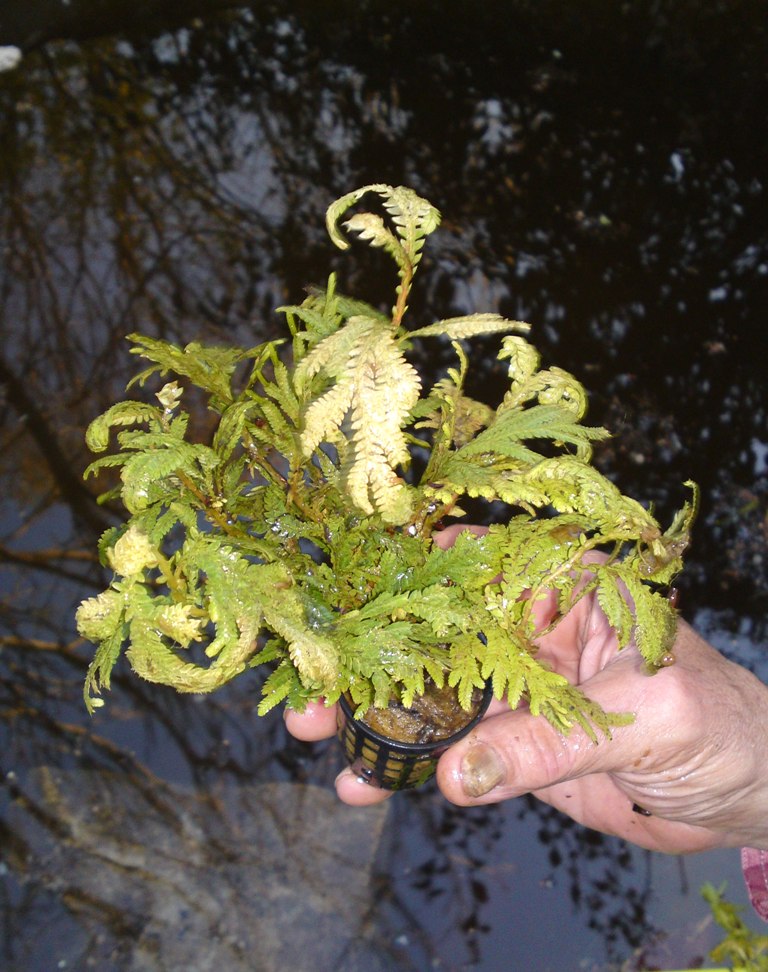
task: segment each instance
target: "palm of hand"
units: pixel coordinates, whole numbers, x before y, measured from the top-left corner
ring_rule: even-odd
[[[635,713],[634,724],[614,730],[613,739],[594,745],[577,729],[565,740],[529,716],[494,707],[480,733],[495,747],[503,744],[506,760],[512,769],[506,778],[524,785],[499,786],[476,803],[502,799],[528,790],[588,827],[622,837],[649,849],[682,853],[750,842],[749,813],[737,810],[762,776],[761,761],[748,758],[752,748],[743,744],[744,707],[765,707],[765,688],[747,671],[727,661],[681,621],[673,665],[650,677],[638,652],[631,646],[619,653],[614,635],[595,599],[586,596],[552,632],[541,639],[540,657],[609,710]],[[538,779],[562,780],[551,785],[535,786]],[[633,805],[644,808],[650,817],[634,811]],[[453,799],[453,779],[446,784]]]

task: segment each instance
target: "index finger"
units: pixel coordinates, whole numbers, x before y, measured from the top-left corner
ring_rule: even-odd
[[[298,712],[292,709],[284,709],[284,719],[288,732],[300,741],[315,742],[335,735],[337,727],[337,711],[336,706],[327,706],[319,702],[309,702],[303,712]]]

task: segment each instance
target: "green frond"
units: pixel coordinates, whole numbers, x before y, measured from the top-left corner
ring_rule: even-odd
[[[615,567],[616,574],[623,584],[631,600],[635,622],[633,633],[638,649],[651,668],[659,666],[663,658],[669,651],[674,640],[677,620],[676,613],[666,597],[643,583],[631,569],[627,569],[625,565],[620,564]]]
[[[524,440],[542,439],[576,446],[579,457],[585,460],[589,458],[591,442],[605,439],[608,435],[605,429],[580,426],[573,413],[555,405],[535,405],[528,408],[506,410],[498,414],[495,422],[458,451],[457,456],[462,458],[487,453],[505,454]]]
[[[281,360],[274,364],[274,384],[264,383],[265,394],[269,395],[283,411],[288,419],[295,425],[299,423],[300,405],[289,370]]]
[[[340,307],[340,299],[336,292],[336,274],[330,273],[326,289],[310,288],[309,294],[300,305],[278,306],[277,311],[285,314],[293,339],[293,365],[296,366],[303,358],[307,350],[329,335],[339,329],[345,319],[354,315]],[[297,319],[304,327],[298,326]]]
[[[187,530],[194,529],[197,524],[197,518],[194,512],[184,503],[172,499],[168,504],[156,503],[135,514],[133,520],[139,528],[143,530],[155,546],[160,548],[164,540],[178,524]]]
[[[337,329],[340,321],[333,313],[326,316],[325,312],[329,305],[323,298],[314,295],[307,298],[299,305],[283,305],[276,308],[276,312],[284,314],[290,330],[294,338],[294,348],[298,349],[300,353],[295,355],[297,364],[302,357],[306,346],[310,347]],[[296,319],[304,326],[303,330],[297,323]]]
[[[629,603],[626,585],[622,581],[619,573],[613,565],[602,565],[597,574],[596,595],[601,608],[609,623],[616,633],[619,648],[625,648],[630,641],[635,624],[635,618]]]
[[[483,642],[478,648],[478,639],[470,635],[461,636],[451,643],[448,682],[458,687],[460,697],[468,705],[473,689],[482,687],[489,678],[496,698],[504,698],[513,710],[525,699],[531,714],[544,716],[560,733],[568,734],[575,725],[580,725],[594,742],[598,742],[598,732],[609,739],[612,726],[627,724],[632,718],[624,714],[605,713],[600,707],[587,698],[562,675],[551,670],[534,657],[532,644],[520,632],[487,625]]]
[[[353,317],[360,316],[374,319],[381,324],[391,325],[390,316],[367,302],[353,298],[341,293],[335,293],[333,299],[335,308],[340,320],[347,320]]]
[[[82,474],[84,479],[97,475],[100,471],[107,468],[111,468],[123,465],[128,458],[128,454],[120,453],[116,453],[100,457],[88,465]]]
[[[507,451],[516,458],[493,463],[493,461],[472,463],[451,456],[432,473],[435,481],[423,486],[425,495],[441,503],[449,503],[458,496],[464,495],[474,498],[481,498],[491,502],[498,500],[513,506],[542,506],[546,494],[540,489],[532,488],[523,477],[523,471],[531,461],[539,458],[522,445]]]
[[[346,517],[340,517],[330,524],[328,534],[332,555],[332,570],[336,576],[344,577],[352,590],[356,592],[354,607],[359,607],[361,602],[358,591],[365,590],[365,600],[374,599],[380,592],[395,591],[399,592],[408,588],[413,568],[422,563],[426,553],[422,539],[402,531],[395,531],[385,524],[356,517],[353,523]]]
[[[483,677],[478,656],[478,639],[476,633],[461,633],[452,639],[449,650],[449,665],[448,684],[457,689],[457,696],[460,706],[465,710],[470,710],[474,690],[484,688],[486,679]]]
[[[119,446],[123,451],[137,453],[142,451],[147,452],[158,450],[175,450],[182,452],[186,449],[190,450],[190,457],[197,448],[209,456],[209,461],[215,465],[215,453],[211,448],[202,444],[197,445],[185,442],[182,435],[178,435],[177,431],[166,427],[161,429],[139,430],[130,429],[121,431],[117,437]]]
[[[361,718],[374,703],[374,688],[372,679],[364,676],[358,676],[351,672],[349,682],[348,693],[353,705],[355,718]]]
[[[137,401],[129,400],[115,403],[101,415],[92,421],[87,428],[85,436],[87,446],[93,452],[102,452],[108,447],[111,428],[118,426],[125,426],[152,423],[159,425],[163,412],[155,406]]]
[[[247,399],[238,399],[223,409],[212,440],[212,448],[221,461],[227,461],[242,443],[249,418],[257,412],[257,402]]]
[[[587,699],[579,689],[571,685],[564,676],[547,668],[525,650],[520,650],[514,656],[519,676],[525,683],[525,694],[531,714],[545,717],[556,730],[567,735],[577,723],[582,726],[593,742],[597,742],[597,729],[610,739],[610,728],[616,718],[606,714],[599,706]],[[619,717],[620,722],[625,723],[626,719]]]
[[[254,565],[234,555],[234,551],[212,536],[201,534],[187,541],[179,558],[179,570],[186,564],[195,566],[187,579],[188,600],[180,601],[152,591],[143,583],[115,581],[111,589],[100,596],[109,605],[128,604],[122,616],[114,610],[109,619],[114,631],[96,632],[87,614],[90,608],[82,607],[81,621],[84,630],[100,644],[87,683],[87,693],[109,687],[109,674],[124,641],[128,642],[127,657],[135,673],[150,681],[170,685],[182,692],[209,692],[219,687],[243,671],[256,648],[256,638],[262,622],[262,605],[273,598],[276,585],[285,581],[285,570],[275,565]],[[184,659],[184,648],[193,640],[201,640],[204,627],[209,620],[215,627],[215,636],[206,649],[206,655],[213,660],[208,666]]]
[[[307,603],[291,583],[286,581],[273,594],[271,601],[264,604],[264,618],[270,629],[284,639],[287,645],[291,660],[298,672],[303,685],[308,688],[321,687],[331,689],[337,682],[340,674],[338,650],[330,637],[310,624],[307,618]],[[279,590],[279,597],[274,596]]]
[[[481,429],[488,427],[492,422],[495,416],[494,410],[482,403],[463,395],[458,395],[454,403],[453,425],[451,437],[451,444],[459,448],[471,441]]]
[[[593,744],[599,744],[601,735],[607,742],[611,740],[613,728],[631,725],[635,717],[632,712],[605,712],[600,705],[589,698],[577,687],[568,685],[564,692],[565,699],[562,704],[555,704],[547,700],[543,700],[539,712],[560,732],[568,734],[574,726],[579,725]]]
[[[571,570],[576,569],[578,559],[584,548],[585,534],[580,532],[576,520],[569,520],[564,525],[559,517],[533,520],[527,515],[512,517],[504,529],[507,537],[507,550],[501,565],[502,579],[500,583],[500,596],[515,618],[523,608],[522,598],[527,592],[540,590],[545,583],[549,589],[557,590],[561,577],[566,581]],[[561,571],[562,564],[568,567],[567,571]],[[573,533],[566,532],[573,524]],[[560,539],[558,531],[562,532],[564,538]]]
[[[495,527],[490,533],[479,536],[470,531],[460,533],[451,547],[444,551],[434,543],[423,564],[414,568],[403,581],[406,590],[419,590],[438,585],[451,585],[450,590],[459,591],[464,595],[476,590],[480,591],[495,578],[499,571],[503,551],[506,545],[506,537],[501,537]]]
[[[144,452],[134,452],[126,460],[121,471],[123,503],[131,513],[139,512],[159,499],[178,495],[181,488],[175,475],[184,469],[192,478],[197,478],[219,463],[214,451],[203,445],[184,442],[172,441],[163,448],[154,448]]]
[[[309,295],[300,305],[279,307],[277,311],[285,313],[294,341],[293,365],[298,365],[308,351],[326,337],[340,329],[346,321],[353,317],[371,318],[391,327],[390,318],[367,302],[349,297],[336,291],[336,276],[332,272],[326,289],[309,288]],[[304,325],[303,329],[297,324],[297,320]]]
[[[297,429],[278,405],[267,399],[263,399],[260,403],[260,411],[267,423],[272,434],[273,449],[290,456],[296,451],[297,437]]]
[[[546,504],[551,504],[558,512],[582,514],[592,520],[595,529],[608,531],[616,539],[634,539],[648,526],[657,529],[655,522],[648,512],[636,501],[621,494],[617,487],[603,476],[597,469],[574,457],[561,456],[555,459],[545,459],[526,471],[521,477],[530,488],[540,491]]]
[[[542,405],[560,406],[578,421],[586,413],[587,399],[584,387],[569,373],[555,366],[539,373],[540,354],[525,338],[510,336],[504,339],[498,360],[509,360],[508,371],[510,387],[499,408],[499,413],[512,409],[516,409],[535,399]]]
[[[185,571],[191,587],[196,577],[201,586],[199,595],[215,628],[215,636],[206,649],[208,657],[246,648],[254,639],[262,623],[264,607],[274,599],[274,591],[282,584],[289,583],[289,576],[284,566],[277,564],[254,564],[244,557],[219,534],[201,533],[190,534],[182,549],[177,569]],[[249,655],[255,646],[250,645]]]
[[[84,602],[79,613],[79,623],[84,633],[98,644],[97,652],[86,679],[86,703],[90,709],[98,703],[91,695],[109,687],[111,670],[117,659],[124,643],[128,643],[127,656],[136,673],[148,680],[173,685],[178,691],[209,691],[228,680],[241,669],[233,661],[231,654],[227,654],[223,663],[208,669],[186,662],[177,652],[180,642],[174,642],[163,630],[178,633],[179,620],[174,621],[168,612],[175,607],[183,609],[183,605],[174,605],[166,595],[151,593],[145,584],[131,579],[125,581],[115,580],[111,588],[92,601],[120,602],[121,610],[113,615],[114,630],[98,632],[91,629],[89,602]],[[187,624],[186,631],[190,638],[194,631]]]
[[[249,652],[247,647],[242,653],[228,652],[207,668],[184,660],[162,635],[152,620],[136,616],[129,625],[129,644],[126,655],[135,673],[149,682],[173,686],[176,691],[187,693],[207,693],[220,687],[244,670]]]
[[[468,357],[460,343],[453,340],[452,345],[459,360],[459,368],[450,368],[446,377],[436,382],[428,396],[416,403],[410,417],[415,423],[415,428],[431,428],[436,430],[429,459],[422,478],[422,482],[428,482],[445,459],[450,448],[455,445],[460,446],[472,439],[479,429],[485,427],[493,421],[495,414],[493,409],[464,395],[463,387],[468,365]]]
[[[386,592],[368,602],[360,611],[358,617],[362,619],[375,619],[382,620],[404,618],[418,619],[428,623],[433,633],[439,637],[445,637],[451,629],[462,629],[467,623],[467,613],[460,593],[451,588],[439,585],[433,585],[425,589],[405,591],[400,593]]]
[[[484,627],[484,643],[481,652],[481,675],[484,681],[491,680],[494,696],[498,699],[506,698],[510,708],[514,709],[518,706],[526,690],[526,682],[524,670],[519,661],[519,653],[528,651],[528,646],[521,646],[518,640],[511,638],[508,632],[502,628],[489,624]]]
[[[262,698],[257,709],[258,715],[265,715],[278,704],[287,700],[291,701],[303,695],[301,682],[299,680],[296,668],[287,660],[283,660],[267,678],[262,689]],[[293,704],[292,708],[300,709],[304,706]]]
[[[562,369],[554,366],[539,374],[539,379],[543,385],[538,393],[538,400],[541,405],[548,405],[560,407],[571,413],[576,420],[580,420],[587,411],[587,396],[583,385],[570,374]],[[605,430],[600,430],[606,433],[603,437],[609,436]]]
[[[101,691],[110,689],[111,673],[120,655],[128,630],[121,625],[111,633],[101,638],[96,638],[84,635],[96,644],[96,650],[87,670],[84,685],[84,699],[87,710],[91,715],[104,701],[99,698]]]
[[[277,546],[276,553],[286,557],[285,544],[288,540],[308,539],[318,546],[324,545],[324,524],[287,511],[284,490],[274,485],[259,487],[260,509],[254,511],[255,520],[252,528],[257,531],[263,531],[268,534],[267,539],[274,539]],[[252,508],[256,505],[251,501]]]
[[[156,373],[163,375],[170,373],[187,378],[198,387],[207,391],[221,402],[231,401],[234,396],[231,386],[231,380],[235,370],[240,362],[256,355],[265,360],[282,341],[270,342],[253,351],[230,346],[213,346],[192,342],[183,348],[172,343],[138,334],[130,334],[127,339],[135,345],[129,351],[153,362],[151,366],[137,375],[132,381],[144,384],[148,377]]]
[[[180,493],[180,484],[169,482],[169,478],[183,465],[184,459],[177,450],[154,450],[148,453],[134,453],[127,457],[121,472],[122,485],[121,490],[121,499],[129,513],[135,514],[160,501],[168,501]]]

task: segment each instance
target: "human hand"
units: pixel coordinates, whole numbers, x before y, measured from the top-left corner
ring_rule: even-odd
[[[529,792],[591,828],[627,839],[645,848],[674,853],[692,852],[719,846],[749,846],[768,849],[768,688],[744,668],[728,661],[681,620],[674,648],[675,663],[650,676],[637,649],[630,646],[619,652],[615,635],[594,596],[585,596],[552,632],[540,638],[539,656],[608,711],[635,713],[634,723],[614,729],[612,739],[594,744],[578,726],[565,738],[544,719],[495,701],[480,726],[441,756],[436,780],[446,798],[459,805],[470,806],[498,802]],[[288,730],[301,739],[320,739],[335,732],[335,710],[311,705],[304,714],[287,713]],[[349,804],[366,805],[388,798],[388,793],[367,785],[346,768],[336,780],[338,796]],[[542,628],[555,605],[540,604]],[[455,533],[439,541],[451,543]],[[649,816],[632,809],[641,807]]]

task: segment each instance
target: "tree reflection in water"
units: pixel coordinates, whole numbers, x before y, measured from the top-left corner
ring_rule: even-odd
[[[88,649],[76,640],[71,615],[79,598],[104,585],[92,550],[115,511],[94,503],[100,484],[82,482],[84,425],[121,392],[132,368],[123,337],[134,329],[185,342],[199,338],[245,343],[278,333],[274,308],[337,267],[348,292],[386,301],[391,280],[370,292],[381,264],[368,251],[332,255],[322,223],[326,204],[342,192],[370,181],[405,182],[437,203],[447,218],[423,264],[411,311],[415,321],[479,308],[530,319],[543,354],[584,378],[592,393],[591,419],[620,433],[599,458],[623,488],[666,512],[679,505],[684,478],[700,480],[706,501],[682,594],[686,615],[708,606],[707,624],[726,642],[732,629],[758,645],[768,596],[766,435],[764,306],[768,268],[765,192],[765,28],[750,4],[634,4],[587,20],[580,7],[562,3],[424,4],[401,9],[347,3],[195,7],[197,16],[164,30],[115,22],[115,36],[35,42],[18,70],[0,77],[0,311],[2,315],[0,473],[2,767],[12,776],[1,819],[6,865],[4,966],[44,969],[42,923],[52,907],[84,959],[113,954],[115,968],[132,968],[131,946],[159,927],[154,883],[208,891],[224,880],[243,891],[235,908],[239,923],[254,922],[257,882],[273,891],[282,878],[274,858],[245,894],[242,868],[259,866],[247,853],[239,860],[229,814],[233,805],[249,849],[262,819],[291,819],[305,784],[329,782],[337,765],[333,747],[308,748],[285,738],[279,719],[255,720],[253,685],[235,687],[207,700],[181,699],[121,677],[103,715],[86,721],[78,693]],[[571,912],[558,913],[557,932],[574,958],[598,950],[597,964],[618,963],[655,940],[653,860],[526,804],[469,813],[449,808],[431,790],[396,800],[385,824],[372,815],[351,908],[332,902],[336,925],[360,929],[359,953],[348,952],[340,967],[369,960],[373,942],[385,967],[495,968],[511,926],[521,968],[544,969],[549,957],[533,932],[569,888]],[[109,820],[143,817],[152,800],[176,855],[197,858],[194,878],[181,861],[172,879],[149,866],[148,886],[116,880],[129,866],[113,853],[101,897],[88,882],[94,801],[111,809],[99,836],[115,851]],[[85,37],[101,30],[80,5],[66,28]],[[491,356],[474,392],[491,396],[496,379]],[[317,817],[344,820],[346,811],[319,795]],[[315,845],[306,868],[348,852]],[[681,943],[676,964],[691,963],[703,945]],[[304,920],[314,922],[314,885],[306,885]],[[146,870],[159,843],[128,836],[147,851]],[[186,825],[198,827],[194,854],[188,849]],[[65,894],[54,870],[72,877]]]

